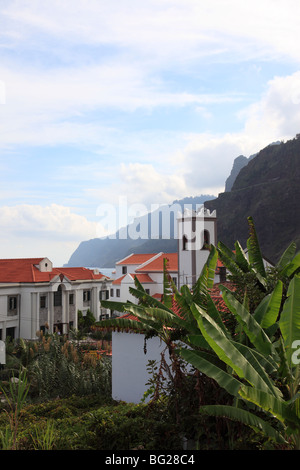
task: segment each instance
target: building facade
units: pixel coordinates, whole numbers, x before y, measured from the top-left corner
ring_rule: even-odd
[[[109,298],[109,288],[111,280],[98,271],[81,267],[75,268],[55,268],[49,258],[27,258],[25,259],[14,259],[0,260],[0,340],[5,340],[8,336],[13,338],[35,339],[39,330],[64,334],[69,332],[70,328],[77,329],[77,314],[79,309],[85,316],[89,309],[97,321],[109,313],[101,307],[101,300]]]
[[[217,246],[217,222],[216,211],[211,212],[202,206],[198,211],[188,210],[186,209],[182,215],[177,219],[178,225],[178,255],[179,281],[180,285],[188,285],[191,287],[195,284],[200,275],[209,255],[209,245]]]
[[[142,254],[132,254],[116,263],[115,274],[115,279],[112,283],[110,289],[110,300],[122,302],[129,301],[136,303],[138,300],[130,294],[129,287],[135,287],[135,277],[141,283],[148,294],[159,299],[160,299],[163,293],[163,283],[164,261],[166,259],[168,271],[176,285],[178,285],[178,253],[162,253]]]

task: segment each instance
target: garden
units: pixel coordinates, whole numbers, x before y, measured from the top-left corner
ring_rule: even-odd
[[[247,256],[237,241],[234,252],[220,242],[217,247],[211,246],[208,260],[197,282],[191,290],[185,285],[178,291],[165,268],[165,289],[162,302],[150,297],[136,278],[136,285],[130,292],[139,300],[136,304],[105,301],[104,306],[120,312],[131,313],[135,319],[117,318],[94,323],[89,314],[88,319],[80,318],[80,330],[67,337],[40,333],[36,341],[6,341],[6,363],[0,371],[0,450],[228,450],[300,450],[300,392],[299,388],[300,356],[300,258],[294,242],[286,249],[274,268],[265,268],[252,218],[248,218],[250,234],[247,245]],[[165,343],[165,350],[159,362],[149,361],[148,368],[149,374],[148,389],[143,400],[138,404],[115,401],[111,396],[111,354],[109,334],[114,329],[145,334],[145,348],[148,339],[157,335]],[[221,296],[214,296],[214,276],[218,258],[229,269],[229,282],[219,286]]]

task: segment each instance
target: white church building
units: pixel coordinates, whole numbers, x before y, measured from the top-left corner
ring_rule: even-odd
[[[209,244],[217,245],[217,219],[215,211],[211,212],[202,207],[197,211],[186,210],[177,218],[178,228],[178,253],[161,253],[154,255],[137,255],[133,254],[116,264],[116,279],[112,284],[111,289],[119,289],[119,297],[113,299],[123,301],[129,300],[133,302],[134,298],[128,294],[128,286],[133,284],[134,275],[143,273],[147,278],[138,278],[143,285],[145,289],[149,288],[149,293],[159,298],[163,291],[163,280],[162,276],[163,258],[172,258],[172,269],[171,274],[179,289],[181,285],[194,285],[200,275],[209,255]],[[139,403],[147,389],[146,383],[149,379],[147,372],[147,365],[149,360],[155,360],[159,361],[165,346],[156,336],[147,340],[147,348],[144,354],[144,335],[140,334],[117,332],[112,332],[112,397],[117,400],[123,400],[129,402]],[[219,282],[224,273],[220,270],[224,267],[218,265],[215,275],[215,282]],[[148,281],[156,279],[154,284]],[[156,268],[155,273],[157,277],[154,277],[154,267]],[[158,268],[160,269],[158,277]]]

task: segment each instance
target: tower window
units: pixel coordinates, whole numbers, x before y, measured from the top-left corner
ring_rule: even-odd
[[[203,244],[202,249],[206,250],[209,249],[210,243],[210,235],[208,230],[204,230],[203,233]]]

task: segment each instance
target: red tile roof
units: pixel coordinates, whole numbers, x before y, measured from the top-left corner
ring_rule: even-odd
[[[56,276],[63,275],[71,281],[80,280],[93,280],[105,278],[107,277],[102,274],[95,274],[93,270],[82,267],[73,267],[53,268],[52,271],[46,272],[41,272],[38,267],[39,263],[45,258],[22,258],[20,259],[0,259],[0,283],[25,283],[48,282]]]
[[[129,277],[130,275],[133,281],[135,277],[136,277],[140,283],[152,283],[154,282],[148,274],[144,273],[129,273]],[[115,285],[120,285],[122,281],[127,275],[124,275],[116,279],[111,283]]]
[[[141,284],[146,283],[152,283],[154,282],[150,276],[148,274],[144,273],[132,273],[134,274],[130,274],[133,279],[136,277],[137,279]]]
[[[112,283],[112,284],[117,285],[121,284],[121,282],[125,277],[127,275],[124,275],[119,278],[115,279]]]
[[[156,255],[154,254],[156,253],[148,254],[133,254],[135,253],[131,254],[125,258],[116,263],[118,265],[128,265],[132,264],[135,265],[139,265],[144,263],[149,260]]]
[[[176,253],[162,253],[160,256],[141,267],[137,269],[137,272],[163,272],[163,264],[165,257],[167,260],[167,268],[169,272],[179,271],[178,270],[178,254]]]

